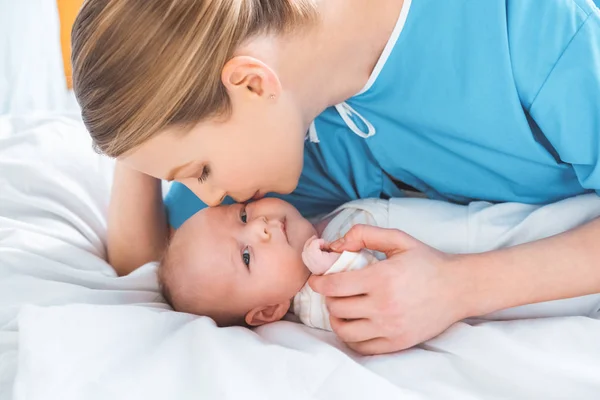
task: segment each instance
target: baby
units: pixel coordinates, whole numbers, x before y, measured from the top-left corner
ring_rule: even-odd
[[[281,200],[268,198],[245,205],[240,204],[207,208],[194,215],[177,230],[159,269],[159,276],[165,297],[175,310],[212,317],[219,326],[242,325],[257,326],[282,319],[290,309],[307,325],[330,330],[329,318],[323,298],[315,293],[306,282],[310,275],[344,271],[363,267],[378,260],[369,252],[336,254],[322,251],[326,241],[332,241],[342,236],[356,223],[378,225],[370,212],[347,205],[315,226],[301,215],[292,205]],[[372,200],[370,208],[386,207],[386,201]]]
[[[159,269],[159,278],[165,297],[175,310],[212,317],[219,326],[240,325],[257,326],[279,320],[289,311],[293,311],[305,325],[330,330],[329,315],[323,297],[313,291],[306,282],[311,274],[327,274],[361,268],[385,258],[382,254],[368,252],[335,254],[323,250],[324,244],[343,237],[354,224],[366,224],[380,227],[401,229],[417,239],[445,253],[479,253],[541,239],[572,229],[600,216],[600,198],[594,193],[543,206],[514,203],[494,204],[483,202],[474,202],[467,206],[425,199],[409,198],[385,200],[368,199],[347,203],[316,225],[303,218],[292,205],[277,199],[264,199],[245,205],[221,206],[202,210],[191,218],[176,232]],[[560,315],[584,315],[598,304],[598,299],[587,297],[581,300],[543,303],[498,312],[488,317],[492,319],[510,319]]]

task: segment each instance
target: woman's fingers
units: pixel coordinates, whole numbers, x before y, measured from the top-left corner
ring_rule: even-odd
[[[370,289],[370,282],[373,268],[364,268],[364,269],[319,276],[315,275],[311,276],[309,280],[309,284],[314,291],[326,297],[341,297],[356,296],[366,294]]]
[[[391,342],[388,338],[382,337],[378,337],[367,340],[355,342],[346,342],[347,346],[356,352],[363,355],[376,355],[388,353],[392,351],[396,351],[401,349],[396,345]]]
[[[369,302],[368,295],[358,295],[360,296],[344,297],[327,297],[326,302],[327,308],[331,316],[341,319],[358,319],[367,318],[372,314],[374,305]]]
[[[375,326],[368,319],[348,320],[337,318],[333,316],[330,316],[330,323],[333,331],[344,343],[351,343],[367,341],[377,337],[377,331]]]
[[[404,232],[394,229],[386,229],[373,226],[361,225],[354,225],[344,237],[330,244],[329,248],[335,252],[350,251],[359,251],[362,249],[368,249],[385,253],[388,257],[414,247],[419,242]]]

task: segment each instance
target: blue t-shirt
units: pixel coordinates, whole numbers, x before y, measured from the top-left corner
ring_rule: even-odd
[[[474,200],[502,202],[548,203],[600,188],[600,12],[591,0],[405,0],[404,8],[390,40],[366,87],[342,105],[325,110],[314,122],[310,136],[320,142],[306,141],[304,167],[297,191],[284,197],[306,215],[325,213],[350,200],[369,197],[398,197],[404,195],[391,178],[403,182],[433,198],[465,203]],[[171,225],[176,228],[205,205],[183,185],[175,183],[165,199]]]

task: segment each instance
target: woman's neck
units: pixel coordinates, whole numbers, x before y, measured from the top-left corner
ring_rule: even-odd
[[[404,5],[404,0],[319,0],[319,20],[312,25],[300,28],[294,32],[284,35],[263,35],[251,38],[238,49],[237,53],[258,58],[274,69],[279,78],[283,88],[297,104],[307,129],[310,123],[327,107],[343,102],[360,91],[367,82],[392,34]]]
[[[385,47],[395,27],[405,0],[321,0],[319,9],[321,20],[307,32],[281,40],[282,58],[280,60],[282,84],[293,89],[297,96],[297,100],[306,111],[305,117],[311,121],[326,108],[344,101],[359,92],[367,82]]]

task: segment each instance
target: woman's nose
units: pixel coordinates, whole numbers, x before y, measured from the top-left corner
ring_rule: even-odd
[[[196,187],[190,188],[205,204],[211,207],[220,205],[228,194],[224,191],[210,186],[206,184],[202,184],[200,187]]]

